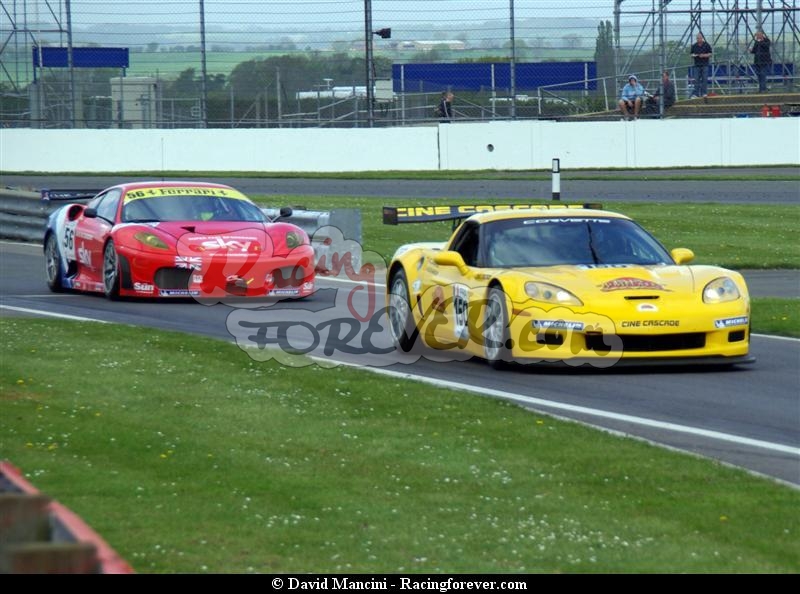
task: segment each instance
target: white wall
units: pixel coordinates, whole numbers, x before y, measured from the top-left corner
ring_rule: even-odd
[[[644,168],[800,164],[800,118],[771,118],[675,119],[582,123],[543,121],[532,121],[465,124],[445,124],[440,126],[441,169],[550,169],[553,157],[560,158],[562,168]]]
[[[629,168],[772,165],[785,164],[800,165],[800,118],[785,117],[777,118],[747,118],[642,120],[634,122],[569,122],[535,121],[441,124],[437,126],[361,129],[315,129],[47,130],[13,128],[0,130],[0,170],[5,172],[246,171],[274,172],[289,171],[303,172],[401,170],[550,169],[552,157],[560,158],[562,169],[589,168]]]

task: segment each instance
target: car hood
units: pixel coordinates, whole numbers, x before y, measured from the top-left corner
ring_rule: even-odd
[[[286,246],[286,235],[290,232],[297,232],[304,235],[295,225],[277,223],[210,221],[192,222],[166,222],[141,224],[171,242],[176,248],[179,254],[187,256],[214,256],[220,254],[235,256],[253,254],[269,255],[286,253],[291,250]]]
[[[538,268],[521,268],[501,273],[501,277],[510,274],[522,274],[525,281],[531,280],[550,283],[566,289],[585,301],[586,297],[601,298],[611,298],[616,295],[645,297],[650,296],[662,297],[691,294],[703,288],[699,285],[707,275],[709,280],[715,278],[711,270],[705,271],[700,275],[696,275],[695,267],[671,265],[645,266],[626,265],[610,267],[600,266],[558,266]],[[709,269],[714,267],[703,267]]]

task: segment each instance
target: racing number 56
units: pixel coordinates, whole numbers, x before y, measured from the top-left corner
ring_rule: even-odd
[[[74,228],[70,227],[66,227],[64,237],[63,243],[65,251],[70,252],[74,249]]]

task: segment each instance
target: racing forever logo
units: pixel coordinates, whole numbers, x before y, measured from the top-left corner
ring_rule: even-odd
[[[395,345],[389,327],[389,319],[393,313],[394,305],[384,305],[383,273],[364,260],[377,261],[380,255],[363,252],[360,244],[344,238],[337,228],[327,227],[312,238],[312,244],[319,248],[316,267],[331,288],[318,289],[309,304],[298,307],[302,302],[251,300],[246,301],[220,300],[233,308],[227,319],[227,329],[241,349],[256,361],[275,360],[292,367],[316,364],[328,366],[348,361],[377,367],[413,363],[423,358],[436,362],[463,361],[471,358],[490,341],[485,298],[471,298],[467,287],[460,284],[432,287],[423,292],[420,302],[428,305],[420,323],[413,331],[417,335],[415,345],[406,351]],[[610,367],[621,357],[621,343],[615,335],[613,321],[596,314],[576,313],[565,307],[547,311],[515,304],[516,315],[509,321],[510,339],[523,364],[563,358],[563,347],[573,355],[579,354],[585,332],[594,333],[602,347],[588,364],[598,367]],[[588,363],[575,360],[572,365]],[[423,334],[428,346],[423,344]]]

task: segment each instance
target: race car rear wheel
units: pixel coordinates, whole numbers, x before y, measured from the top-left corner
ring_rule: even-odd
[[[45,245],[45,263],[46,281],[49,289],[53,292],[62,292],[63,288],[61,274],[61,257],[57,239],[55,234],[51,233],[47,238]]]
[[[496,369],[504,367],[511,359],[511,348],[512,343],[508,326],[508,317],[505,292],[498,285],[490,289],[485,311],[486,315],[484,325],[484,356],[490,366]]]
[[[405,352],[410,351],[416,341],[418,333],[411,309],[410,298],[406,276],[401,268],[392,276],[389,285],[390,290],[388,314],[390,331],[393,343],[398,346]]]
[[[104,249],[103,268],[104,294],[107,298],[114,300],[119,297],[120,281],[120,270],[119,259],[114,245],[113,240],[109,240]]]

